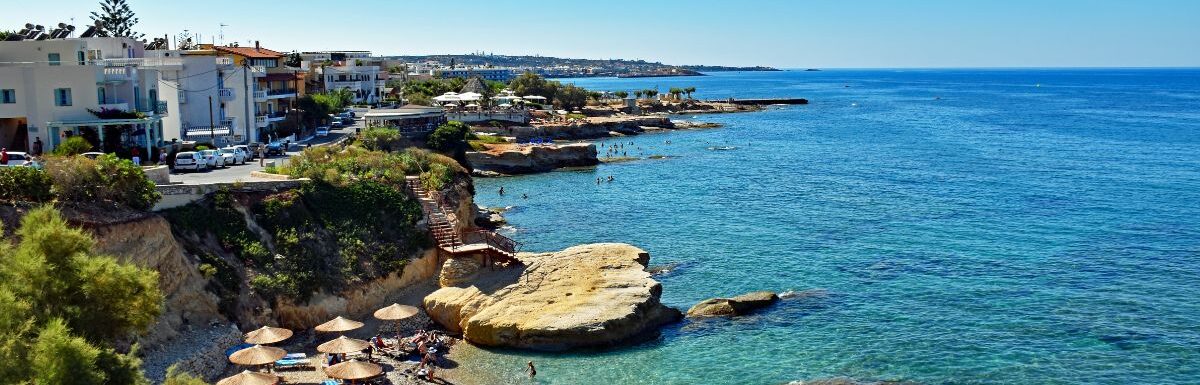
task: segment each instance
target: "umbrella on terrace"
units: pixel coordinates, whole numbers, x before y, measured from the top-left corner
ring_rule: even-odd
[[[216,385],[272,385],[278,383],[279,378],[277,376],[270,374],[247,371],[243,371],[242,373],[223,379],[217,382]]]
[[[249,332],[245,334],[245,342],[253,344],[270,344],[280,342],[290,338],[294,333],[290,330],[282,328],[264,326],[262,328]]]
[[[357,361],[348,361],[325,368],[325,373],[330,377],[335,379],[352,380],[357,380],[366,379],[381,375],[383,371],[382,367],[372,363]]]
[[[317,348],[318,352],[333,354],[342,354],[358,352],[362,351],[371,345],[366,341],[341,336],[337,338],[319,345]]]
[[[287,353],[282,349],[272,347],[268,347],[260,345],[257,345],[244,349],[238,351],[229,356],[230,362],[238,365],[253,366],[270,364],[284,357]]]
[[[319,332],[343,332],[358,329],[365,325],[361,322],[350,320],[340,316],[339,316],[334,319],[319,325],[313,329]]]

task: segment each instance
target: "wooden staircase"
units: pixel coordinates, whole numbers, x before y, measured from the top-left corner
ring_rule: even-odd
[[[472,254],[483,254],[490,261],[505,263],[510,261],[515,262],[517,253],[520,245],[514,240],[492,231],[479,229],[463,232],[457,231],[459,220],[447,208],[442,205],[440,197],[436,191],[428,191],[424,189],[419,178],[415,176],[406,176],[405,181],[405,187],[420,204],[432,236],[438,247],[452,256],[462,256]]]

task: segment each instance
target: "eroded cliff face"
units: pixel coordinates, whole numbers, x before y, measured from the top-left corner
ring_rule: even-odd
[[[144,218],[121,223],[97,225],[90,228],[96,239],[96,252],[113,256],[119,260],[159,271],[159,286],[165,298],[165,306],[158,322],[144,335],[138,339],[142,345],[154,345],[173,338],[189,326],[204,327],[213,322],[222,322],[226,319],[218,312],[217,297],[205,289],[209,279],[202,276],[195,261],[186,256],[180,242],[175,238],[167,221],[159,215],[149,215]]]

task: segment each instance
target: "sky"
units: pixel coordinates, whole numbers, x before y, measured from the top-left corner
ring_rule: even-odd
[[[282,51],[368,50],[380,55],[488,53],[606,59],[610,58],[641,59],[671,64],[758,65],[791,68],[1024,67],[1200,67],[1200,0],[994,0],[861,0],[853,1],[693,0],[515,1],[493,0],[413,1],[362,0],[324,1],[297,0],[283,1],[207,0],[196,2],[169,0],[127,0],[141,19],[135,30],[154,36],[200,33],[204,42],[214,42],[223,23],[225,43],[261,41],[264,47]],[[66,21],[81,27],[90,23],[89,12],[99,8],[96,0],[25,1],[18,11],[11,7],[0,19],[0,29],[19,29],[26,21],[49,26]]]

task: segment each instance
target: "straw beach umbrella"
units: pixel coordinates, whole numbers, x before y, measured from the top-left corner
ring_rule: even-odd
[[[263,326],[262,328],[249,332],[244,335],[246,343],[255,344],[271,344],[283,341],[291,337],[293,334],[292,330],[281,328]]]
[[[272,385],[277,384],[279,379],[277,376],[270,374],[247,371],[243,371],[242,373],[223,379],[217,382],[216,385]]]
[[[370,346],[369,342],[342,336],[321,344],[317,348],[318,352],[333,354],[342,354],[358,352],[365,350]]]
[[[357,361],[348,361],[325,368],[324,371],[330,378],[354,381],[371,378],[379,375],[383,373],[383,367],[372,363]]]
[[[361,322],[350,320],[340,316],[339,316],[334,319],[315,327],[314,329],[319,332],[343,332],[357,329],[365,325]]]
[[[237,351],[228,357],[230,362],[238,365],[253,366],[270,364],[284,357],[287,353],[283,349],[258,345]]]
[[[395,303],[391,305],[380,309],[374,312],[374,317],[380,320],[387,321],[396,321],[396,332],[397,338],[400,338],[400,332],[399,321],[413,316],[421,312],[418,308],[411,306]]]

